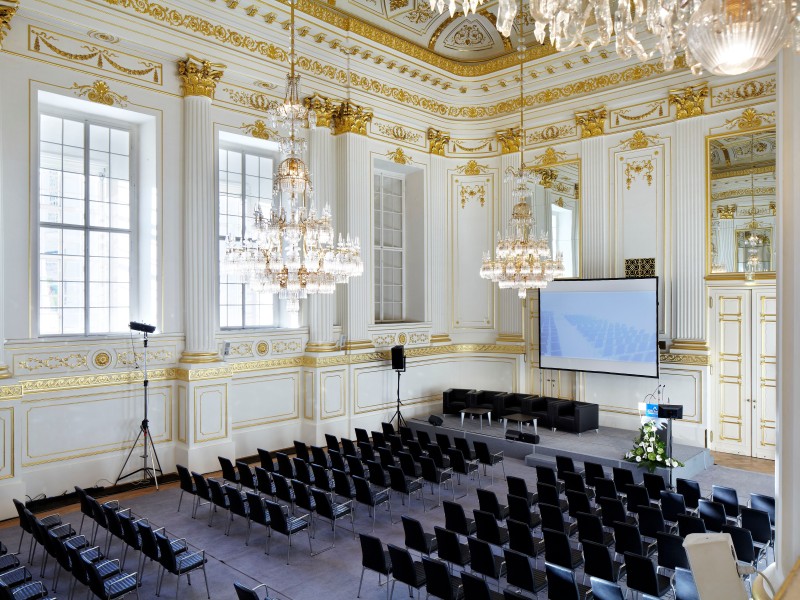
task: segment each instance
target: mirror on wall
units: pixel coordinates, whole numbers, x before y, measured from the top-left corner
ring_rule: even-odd
[[[735,275],[751,281],[761,274],[774,275],[775,246],[776,190],[775,176],[776,154],[776,136],[774,128],[707,137],[709,227],[708,238],[709,252],[708,271],[713,276]]]
[[[559,252],[563,255],[564,269],[563,278],[572,278],[580,276],[580,206],[581,178],[580,159],[531,167],[538,181],[532,191],[533,209],[537,219],[537,233],[546,233],[551,242],[551,251],[554,258]]]

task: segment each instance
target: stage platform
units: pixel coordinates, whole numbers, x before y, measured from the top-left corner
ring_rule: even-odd
[[[636,481],[640,481],[642,470],[633,463],[626,462],[622,457],[632,446],[638,432],[600,426],[599,432],[590,431],[579,435],[539,427],[540,444],[533,444],[505,439],[502,424],[495,419],[489,427],[485,418],[481,430],[478,419],[465,419],[462,430],[460,416],[435,414],[444,418],[444,423],[440,428],[428,424],[427,417],[408,419],[408,426],[415,430],[426,430],[433,439],[435,432],[444,432],[451,436],[463,436],[472,441],[476,440],[486,441],[492,451],[503,451],[505,456],[520,459],[530,466],[543,465],[555,467],[555,456],[559,454],[568,456],[580,464],[586,460],[601,464],[608,469],[612,467],[621,467],[633,471]],[[673,445],[673,456],[685,465],[674,469],[672,478],[690,478],[714,465],[710,451],[706,448],[677,444]],[[533,427],[523,426],[523,432],[533,433]],[[509,429],[517,430],[516,423],[509,423]],[[666,479],[668,470],[658,470]]]

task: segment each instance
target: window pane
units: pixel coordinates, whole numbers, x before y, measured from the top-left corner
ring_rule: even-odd
[[[105,152],[109,152],[109,129],[106,127],[95,125],[90,125],[90,149]]]
[[[45,115],[41,115],[40,122],[40,140],[44,142],[62,143],[62,120],[56,117]]]
[[[84,132],[85,130],[84,123],[67,119],[63,119],[63,142],[65,145],[83,148],[84,146]]]
[[[130,137],[127,131],[112,129],[110,135],[110,151],[115,154],[128,156],[130,151]]]

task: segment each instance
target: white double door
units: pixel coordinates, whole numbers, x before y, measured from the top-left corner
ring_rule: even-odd
[[[719,451],[760,458],[775,459],[776,382],[776,296],[774,287],[760,286],[751,288],[717,288],[711,290],[711,346],[713,350],[713,373],[710,447]]]

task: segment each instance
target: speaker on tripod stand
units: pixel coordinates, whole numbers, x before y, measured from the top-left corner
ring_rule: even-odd
[[[403,345],[397,345],[391,348],[391,355],[392,369],[396,371],[397,375],[397,398],[396,396],[397,407],[395,412],[389,422],[393,421],[396,417],[397,421],[397,427],[406,426],[406,422],[401,413],[400,386],[400,377],[402,372],[405,372],[406,368],[406,359]]]

